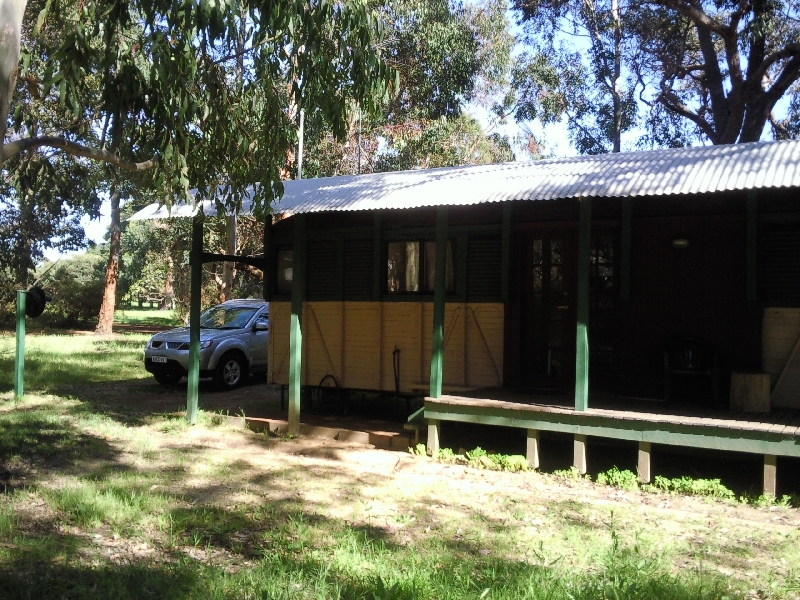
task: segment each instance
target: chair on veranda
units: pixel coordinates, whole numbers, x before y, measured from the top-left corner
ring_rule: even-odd
[[[675,375],[709,377],[714,404],[718,405],[719,401],[718,363],[717,354],[712,344],[703,339],[694,337],[675,337],[668,343],[664,352],[664,375],[665,379],[664,392],[664,398],[667,403],[671,401],[673,379]]]

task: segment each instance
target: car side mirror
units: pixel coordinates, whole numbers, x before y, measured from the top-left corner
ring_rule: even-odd
[[[270,326],[266,323],[260,322],[258,322],[254,324],[253,329],[254,332],[264,331],[268,331]]]

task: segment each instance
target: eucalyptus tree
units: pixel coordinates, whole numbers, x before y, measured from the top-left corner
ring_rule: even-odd
[[[800,132],[800,3],[796,0],[639,0],[626,5],[620,0],[514,0],[532,47],[524,56],[515,78],[517,96],[513,99],[518,117],[554,121],[566,114],[572,139],[579,151],[593,153],[619,148],[618,135],[628,129],[640,128],[639,146],[681,146],[699,142],[723,144],[761,140],[769,123],[775,138],[796,137]]]
[[[513,0],[524,28],[525,52],[518,57],[513,73],[512,92],[498,109],[515,115],[518,120],[527,121],[538,119],[545,123],[554,122],[565,117],[571,141],[582,155],[622,151],[622,134],[637,125],[637,90],[640,86],[632,69],[638,58],[638,48],[632,43],[631,22],[634,9],[623,0]]]
[[[695,139],[700,138],[715,144],[759,141],[770,122],[775,138],[797,136],[800,112],[800,0],[646,0],[636,15],[636,41],[643,54],[636,70],[639,79],[653,91],[649,101],[688,124]],[[778,110],[781,99],[787,105],[784,110]]]
[[[352,114],[345,143],[339,143],[313,110],[306,115],[306,124],[308,156],[304,160],[304,172],[317,176],[513,159],[508,140],[502,136],[485,131],[474,118],[463,113],[469,103],[490,105],[498,91],[506,82],[514,38],[510,31],[506,0],[480,0],[463,4],[446,0],[372,0],[371,4],[385,24],[386,31],[383,48],[387,61],[398,73],[397,93],[388,99],[377,114]]]
[[[159,192],[160,199],[169,204],[175,197],[190,200],[189,190],[196,187],[202,195],[222,182],[226,184],[219,202],[236,210],[248,185],[261,181],[254,198],[257,214],[267,213],[269,202],[281,193],[287,153],[297,135],[289,106],[314,108],[336,136],[344,136],[349,110],[354,101],[369,112],[383,101],[393,80],[393,72],[383,59],[380,47],[381,27],[376,14],[360,0],[326,0],[271,3],[257,0],[186,2],[182,0],[50,0],[31,3],[25,14],[26,0],[0,0],[0,135],[0,161],[5,172],[9,161],[24,152],[58,150],[82,164],[94,160],[108,166],[104,179],[113,198],[123,179]],[[59,119],[43,122],[14,93],[18,71],[20,80],[39,101],[54,101]],[[238,78],[231,76],[237,65],[245,67]]]

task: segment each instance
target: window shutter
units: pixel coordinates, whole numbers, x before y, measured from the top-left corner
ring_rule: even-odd
[[[356,239],[354,240],[346,240],[344,244],[344,288],[343,292],[345,300],[372,300],[373,290],[373,262],[374,244],[372,239]]]
[[[467,252],[467,282],[466,291],[468,300],[500,301],[501,293],[502,240],[500,236],[472,235],[468,237]]]
[[[793,223],[789,224],[763,224],[760,248],[761,260],[761,298],[764,305],[772,307],[800,307],[800,224]]]
[[[308,300],[335,300],[336,288],[336,270],[337,254],[335,241],[321,241],[313,242],[309,241],[307,248],[307,294]]]

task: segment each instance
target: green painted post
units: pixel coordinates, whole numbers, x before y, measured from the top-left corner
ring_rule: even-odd
[[[622,300],[630,300],[631,280],[631,258],[632,236],[632,197],[622,198],[621,244],[620,271],[620,296]]]
[[[591,198],[580,198],[579,203],[580,208],[579,215],[578,274],[577,291],[577,331],[576,342],[575,411],[584,411],[588,409],[589,357],[588,327],[589,321],[590,256],[591,240]]]
[[[501,299],[505,302],[509,301],[511,250],[512,222],[512,204],[506,201],[503,206],[502,241],[501,270]]]
[[[746,243],[747,269],[746,298],[747,302],[755,302],[757,299],[757,254],[758,232],[758,199],[756,190],[751,190],[747,192],[746,203]]]
[[[187,419],[190,424],[196,424],[198,412],[199,394],[199,368],[200,334],[201,294],[202,282],[203,224],[203,216],[195,216],[193,222],[190,261],[191,278],[190,285],[190,346],[187,394]]]
[[[14,379],[14,395],[15,399],[20,399],[24,394],[24,364],[25,342],[25,330],[26,324],[25,320],[26,298],[27,292],[23,290],[17,290],[16,317],[16,349]]]
[[[272,291],[271,280],[272,273],[271,266],[271,248],[272,226],[272,213],[267,213],[265,217],[263,236],[263,259],[262,278],[263,296],[266,301],[270,300]]]
[[[447,207],[441,206],[437,209],[436,241],[435,274],[432,343],[430,386],[430,397],[439,398],[442,393],[444,334],[446,281],[448,219]]]
[[[289,378],[288,434],[298,435],[300,427],[301,372],[302,368],[302,315],[305,292],[305,247],[306,243],[305,226],[305,215],[295,215],[294,231],[292,278],[292,291],[290,325]]]

